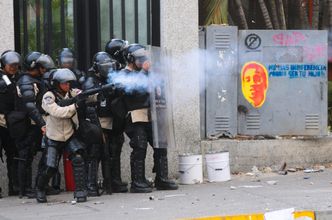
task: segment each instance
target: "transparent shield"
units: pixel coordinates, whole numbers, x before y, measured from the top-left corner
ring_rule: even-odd
[[[151,64],[152,62],[149,78],[151,82],[150,100],[151,102],[151,114],[153,133],[154,147],[159,148],[167,148],[175,146],[174,131],[172,112],[171,96],[169,86],[169,72],[171,66],[170,59],[167,59],[167,54],[165,51],[161,51],[159,47],[148,47]]]

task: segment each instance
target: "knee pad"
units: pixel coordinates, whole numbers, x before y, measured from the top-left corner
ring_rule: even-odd
[[[59,154],[56,148],[52,147],[48,147],[46,150],[46,166],[49,167],[54,168],[56,169],[58,164],[59,158]]]
[[[73,167],[80,166],[84,166],[84,160],[81,154],[75,153],[71,156],[71,160]]]
[[[30,155],[29,153],[29,149],[27,148],[22,148],[24,149],[20,149],[18,152],[18,158],[19,156],[18,160],[21,161],[28,161]]]

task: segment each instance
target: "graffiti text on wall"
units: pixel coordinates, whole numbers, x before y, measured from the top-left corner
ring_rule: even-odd
[[[286,77],[291,79],[302,78],[309,78],[326,77],[326,73],[327,69],[326,65],[314,64],[315,65],[301,64],[288,64],[280,65],[276,64],[272,64],[268,66],[269,77],[276,77],[274,78]]]
[[[287,32],[288,33],[281,33],[273,35],[273,40],[275,44],[283,46],[292,46],[297,45],[301,42],[306,40],[306,36],[300,32],[297,32],[295,31],[291,33]]]

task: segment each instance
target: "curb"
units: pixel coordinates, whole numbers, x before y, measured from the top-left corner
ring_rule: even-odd
[[[232,215],[228,216],[210,216],[194,218],[187,218],[177,219],[180,220],[268,220],[268,218],[264,218],[267,216],[263,213],[253,213],[251,214]],[[305,210],[303,211],[297,211],[293,212],[294,216],[294,220],[331,220],[332,218],[332,211],[317,211],[319,212]],[[282,220],[284,219],[279,219]]]

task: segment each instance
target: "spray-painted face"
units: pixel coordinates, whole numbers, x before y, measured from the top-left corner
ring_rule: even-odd
[[[242,90],[243,94],[246,99],[253,107],[257,108],[261,107],[264,103],[266,98],[266,94],[268,87],[268,74],[266,69],[262,64],[255,62],[247,62],[242,69],[241,73],[242,85]]]

